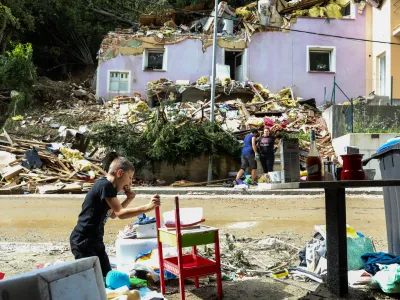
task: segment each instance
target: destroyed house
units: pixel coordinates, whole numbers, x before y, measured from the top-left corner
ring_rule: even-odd
[[[367,16],[372,7],[364,2],[356,3],[344,0],[326,2],[315,0],[300,1],[293,4],[280,0],[273,6],[263,7],[263,2],[239,9],[225,9],[223,1],[219,11],[221,26],[218,26],[217,69],[217,78],[222,80],[228,77],[240,88],[248,80],[259,83],[271,90],[276,91],[289,87],[293,90],[295,97],[315,98],[318,105],[324,104],[325,99],[330,100],[335,76],[336,82],[347,95],[354,98],[367,93],[366,88],[367,42],[359,41],[367,38]],[[176,94],[182,94],[183,101],[197,101],[203,92],[209,89],[210,78],[212,71],[212,14],[207,18],[199,21],[192,26],[176,25],[173,19],[164,26],[141,26],[139,30],[117,30],[108,34],[103,41],[99,54],[99,63],[97,71],[97,96],[109,99],[121,95],[133,96],[136,92],[147,98],[164,98],[177,99]],[[169,91],[161,96],[151,88],[152,82],[164,78],[176,83]],[[236,91],[229,84],[220,88],[226,96]],[[205,75],[208,79],[204,87],[199,89],[195,82]],[[345,102],[346,98],[336,94],[336,102]],[[209,95],[205,95],[203,99],[209,99]]]

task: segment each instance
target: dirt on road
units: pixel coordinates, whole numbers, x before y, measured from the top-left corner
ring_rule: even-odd
[[[0,272],[5,272],[7,277],[34,269],[40,264],[53,263],[60,259],[64,261],[73,259],[69,251],[69,235],[76,223],[84,195],[47,195],[43,196],[27,195],[25,196],[0,196]],[[258,239],[274,236],[300,248],[310,240],[314,233],[314,224],[325,224],[325,202],[323,197],[313,196],[286,197],[258,196],[239,197],[209,196],[181,196],[180,207],[203,207],[207,225],[218,227],[222,233],[229,233],[237,236]],[[387,251],[386,228],[382,196],[377,196],[347,197],[347,223],[367,236],[372,236],[378,251]],[[305,296],[310,289],[315,291],[317,284],[292,282],[303,287],[298,287],[280,283],[263,277],[259,277],[237,281],[224,283],[225,299],[298,299]],[[195,290],[189,285],[187,299],[215,299],[216,288],[214,282]],[[105,241],[109,246],[114,244],[118,231],[133,220],[109,220],[106,226]],[[173,209],[173,197],[166,196],[162,198],[162,211]],[[131,205],[144,205],[148,200],[149,196],[138,196]],[[167,299],[180,299],[177,294],[178,288],[170,287]],[[385,299],[384,295],[373,297],[363,295],[347,299],[355,299]],[[115,255],[114,249],[109,247],[108,251],[111,256]]]

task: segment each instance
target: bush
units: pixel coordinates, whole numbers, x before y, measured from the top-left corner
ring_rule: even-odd
[[[92,141],[106,147],[110,151],[116,151],[118,154],[123,155],[130,159],[138,169],[155,162],[164,162],[172,166],[181,165],[185,164],[188,159],[200,157],[203,154],[210,155],[215,158],[222,153],[230,155],[236,158],[240,157],[241,146],[234,136],[224,131],[218,124],[207,122],[199,124],[190,119],[183,117],[178,118],[174,121],[167,121],[158,110],[153,118],[146,122],[147,131],[141,132],[138,127],[131,125],[125,125],[99,124],[93,128]]]

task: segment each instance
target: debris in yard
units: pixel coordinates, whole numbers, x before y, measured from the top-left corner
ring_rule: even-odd
[[[56,150],[48,143],[31,140],[16,139],[8,135],[8,138],[0,136],[0,157],[3,158],[0,167],[0,190],[6,190],[23,189],[25,192],[46,194],[53,193],[80,193],[88,191],[91,187],[95,179],[102,175],[107,174],[94,161],[90,162],[77,150],[70,149],[65,146]]]

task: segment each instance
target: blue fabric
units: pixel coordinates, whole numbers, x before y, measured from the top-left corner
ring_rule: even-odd
[[[155,217],[151,217],[151,218],[146,216],[145,214],[142,214],[138,216],[138,220],[133,223],[132,225],[142,225],[151,224],[156,222],[156,218]]]
[[[124,286],[130,287],[130,282],[129,277],[127,274],[117,271],[112,270],[107,273],[106,279],[106,283],[107,287],[113,290],[117,289]]]
[[[246,136],[244,140],[244,148],[242,150],[242,155],[245,155],[254,154],[254,151],[252,147],[252,138],[256,136],[254,134],[250,134]]]
[[[373,275],[374,275],[379,271],[379,267],[377,265],[378,263],[383,265],[398,264],[400,263],[400,256],[397,256],[383,252],[374,252],[370,253],[367,253],[361,256],[362,261],[364,262],[366,266],[364,269],[369,273]]]

